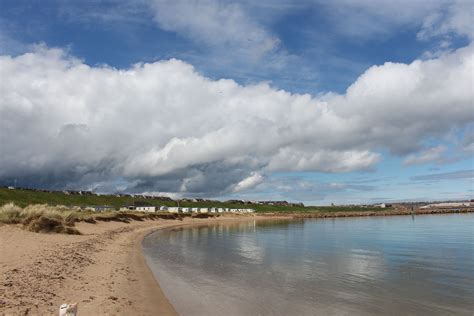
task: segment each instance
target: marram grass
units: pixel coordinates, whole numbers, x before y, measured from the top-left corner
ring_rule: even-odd
[[[30,231],[46,233],[54,233],[81,234],[74,226],[78,222],[94,223],[98,221],[115,221],[124,222],[160,219],[179,219],[183,216],[172,214],[154,213],[111,211],[97,213],[79,208],[81,207],[54,206],[43,204],[37,204],[29,205],[23,208],[13,203],[7,203],[0,207],[0,224],[17,224]]]
[[[12,203],[8,203],[0,207],[0,223],[9,224],[20,224],[28,230],[36,232],[78,234],[80,233],[73,227],[75,222],[77,221],[75,214],[77,210],[67,208],[59,206],[55,207],[41,204],[32,205],[22,208]]]

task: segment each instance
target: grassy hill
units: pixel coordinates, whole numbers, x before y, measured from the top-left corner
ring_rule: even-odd
[[[125,205],[131,205],[138,202],[147,203],[151,205],[160,206],[164,205],[169,206],[177,206],[179,202],[175,201],[163,200],[159,198],[149,198],[125,196],[105,195],[69,195],[62,192],[48,192],[19,189],[0,188],[0,206],[12,202],[19,206],[24,207],[28,205],[37,204],[62,205],[69,206],[84,206],[107,205],[119,208]],[[186,201],[180,201],[178,206],[187,207],[212,207],[235,208],[250,208],[254,209],[258,212],[300,212],[323,211],[327,212],[354,211],[367,211],[382,210],[378,208],[368,208],[341,206],[326,206],[322,207],[308,206],[303,207],[297,206],[247,205],[215,201],[192,202]]]

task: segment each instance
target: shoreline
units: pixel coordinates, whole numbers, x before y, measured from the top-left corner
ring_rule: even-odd
[[[141,247],[141,241],[149,231],[177,224],[169,220],[146,220],[127,223],[119,222],[103,222],[95,224],[80,223],[76,226],[84,235],[45,234],[32,233],[13,225],[0,226],[0,284],[0,315],[49,314],[57,314],[61,303],[78,303],[79,315],[108,314],[128,314],[147,315],[159,313],[163,315],[176,315],[174,309],[166,298],[145,261]]]
[[[166,297],[146,262],[141,243],[145,236],[161,229],[183,226],[204,225],[221,222],[238,222],[256,218],[252,216],[239,216],[202,219],[187,218],[182,221],[161,219],[124,222],[77,223],[76,227],[83,235],[78,235],[34,233],[23,229],[18,225],[0,225],[0,311],[0,315],[18,315],[57,314],[61,303],[78,303],[78,311],[80,315],[108,314],[121,315],[178,315]],[[267,217],[258,217],[261,221]]]
[[[317,211],[305,213],[301,212],[289,213],[265,213],[265,217],[270,217],[274,214],[276,217],[281,216],[286,216],[297,219],[298,218],[333,218],[356,217],[370,217],[393,216],[427,215],[455,214],[474,213],[474,207],[466,207],[468,208],[450,209],[437,209],[433,208],[429,209],[417,209],[412,211],[405,209],[401,209],[381,211],[353,211],[331,212],[319,212]]]
[[[122,222],[77,223],[76,227],[83,235],[45,234],[29,232],[16,225],[0,225],[0,296],[0,315],[37,314],[56,314],[62,303],[78,303],[78,310],[81,315],[95,314],[136,315],[178,315],[166,297],[146,261],[142,246],[143,239],[148,235],[158,230],[167,228],[206,225],[222,222],[234,223],[239,221],[313,218],[346,217],[361,216],[354,213],[339,214],[336,212],[317,217],[301,216],[305,214],[279,214],[224,216],[216,218],[198,219],[186,218],[182,221],[165,219]],[[434,212],[415,213],[414,215],[462,213],[470,213],[473,209],[461,212],[448,212],[441,210]],[[377,215],[377,216],[400,215],[412,215],[412,212],[391,212]],[[366,213],[362,216],[372,216]]]

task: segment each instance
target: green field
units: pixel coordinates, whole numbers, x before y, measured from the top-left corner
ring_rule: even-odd
[[[113,195],[68,195],[61,192],[47,192],[17,189],[0,188],[0,206],[12,202],[19,206],[23,207],[34,204],[62,205],[69,206],[88,206],[107,205],[115,207],[117,209],[125,205],[132,205],[136,202],[143,202],[157,206],[177,206],[178,201],[165,201],[157,198],[151,199],[147,199],[140,197],[120,197]],[[297,212],[311,212],[315,211],[330,212],[353,211],[378,211],[382,209],[378,208],[369,208],[342,206],[307,206],[303,207],[289,206],[279,206],[229,203],[217,201],[194,202],[180,201],[179,206],[186,207],[211,207],[234,208],[250,208],[254,209],[258,212],[284,212],[288,213]]]

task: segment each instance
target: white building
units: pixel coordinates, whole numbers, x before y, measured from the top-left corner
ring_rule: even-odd
[[[156,207],[154,206],[136,206],[135,209],[136,211],[143,212],[154,212],[156,211]]]
[[[168,211],[168,207],[166,206],[160,206],[159,210],[162,211]]]
[[[207,208],[200,208],[199,212],[202,213],[208,213],[209,211],[209,209]]]
[[[184,213],[190,213],[191,212],[191,208],[186,207],[182,207],[184,208],[181,208],[181,212]]]
[[[191,209],[192,213],[199,213],[199,208],[193,208]]]
[[[178,213],[180,212],[180,208],[178,207],[168,207],[168,212],[171,213]]]

